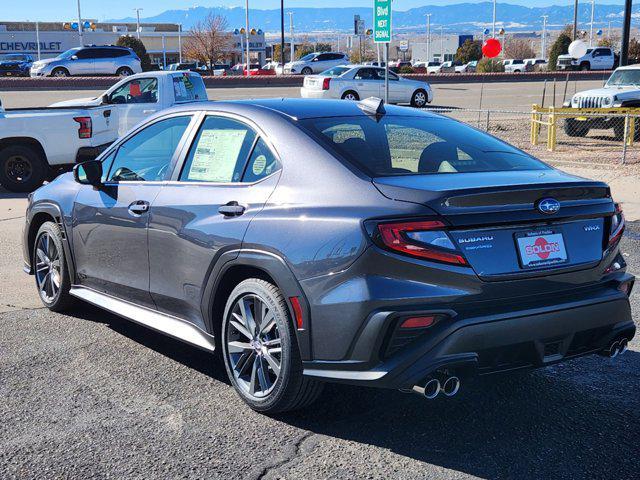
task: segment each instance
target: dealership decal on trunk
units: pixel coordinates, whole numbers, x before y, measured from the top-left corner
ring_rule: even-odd
[[[523,268],[532,268],[565,263],[568,259],[563,236],[561,233],[551,232],[533,232],[516,236],[517,241]]]

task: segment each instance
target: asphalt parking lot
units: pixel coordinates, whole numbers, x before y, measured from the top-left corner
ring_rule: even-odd
[[[636,336],[629,351],[619,359],[585,358],[543,370],[465,383],[458,397],[430,401],[398,392],[330,385],[316,404],[306,411],[270,418],[253,412],[240,401],[226,379],[223,366],[210,355],[86,305],[62,316],[40,308],[32,278],[21,273],[20,238],[25,202],[23,197],[0,192],[0,477],[5,478],[380,478],[638,478],[637,440],[640,433],[640,342]],[[631,224],[622,246],[631,271],[640,272],[640,222]],[[640,320],[640,295],[637,288],[632,299],[635,320]]]

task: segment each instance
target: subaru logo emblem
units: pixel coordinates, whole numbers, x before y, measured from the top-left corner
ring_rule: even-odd
[[[537,209],[544,214],[553,214],[557,213],[560,209],[560,202],[555,199],[551,198],[547,198],[539,201],[537,205]]]

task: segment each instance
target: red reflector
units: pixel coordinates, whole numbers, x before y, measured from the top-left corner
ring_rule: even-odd
[[[633,287],[634,282],[632,281],[629,281],[622,283],[618,286],[618,290],[625,294],[625,295],[629,296]]]
[[[419,317],[411,317],[404,320],[400,326],[400,328],[406,329],[415,328],[425,328],[429,327],[434,324],[435,320],[435,316],[423,316]]]
[[[91,117],[74,117],[73,120],[79,123],[78,134],[78,138],[91,138],[92,134],[92,122]]]
[[[290,297],[289,299],[291,303],[295,317],[296,325],[298,329],[302,329],[304,326],[302,309],[298,297]]]
[[[329,90],[330,86],[330,78],[324,78],[323,81],[322,89],[325,90]]]

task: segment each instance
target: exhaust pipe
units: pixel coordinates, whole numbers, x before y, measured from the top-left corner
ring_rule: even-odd
[[[624,353],[628,350],[628,341],[626,338],[622,338],[619,342],[618,349],[618,355],[622,355]]]
[[[609,358],[612,359],[616,357],[619,353],[619,345],[620,345],[618,341],[614,341],[606,352]]]
[[[457,376],[448,377],[442,386],[442,391],[446,397],[452,397],[457,394],[460,388],[461,384],[460,380]]]
[[[437,397],[441,390],[441,385],[439,380],[434,378],[430,378],[424,386],[415,385],[411,390],[427,399],[433,399]]]

